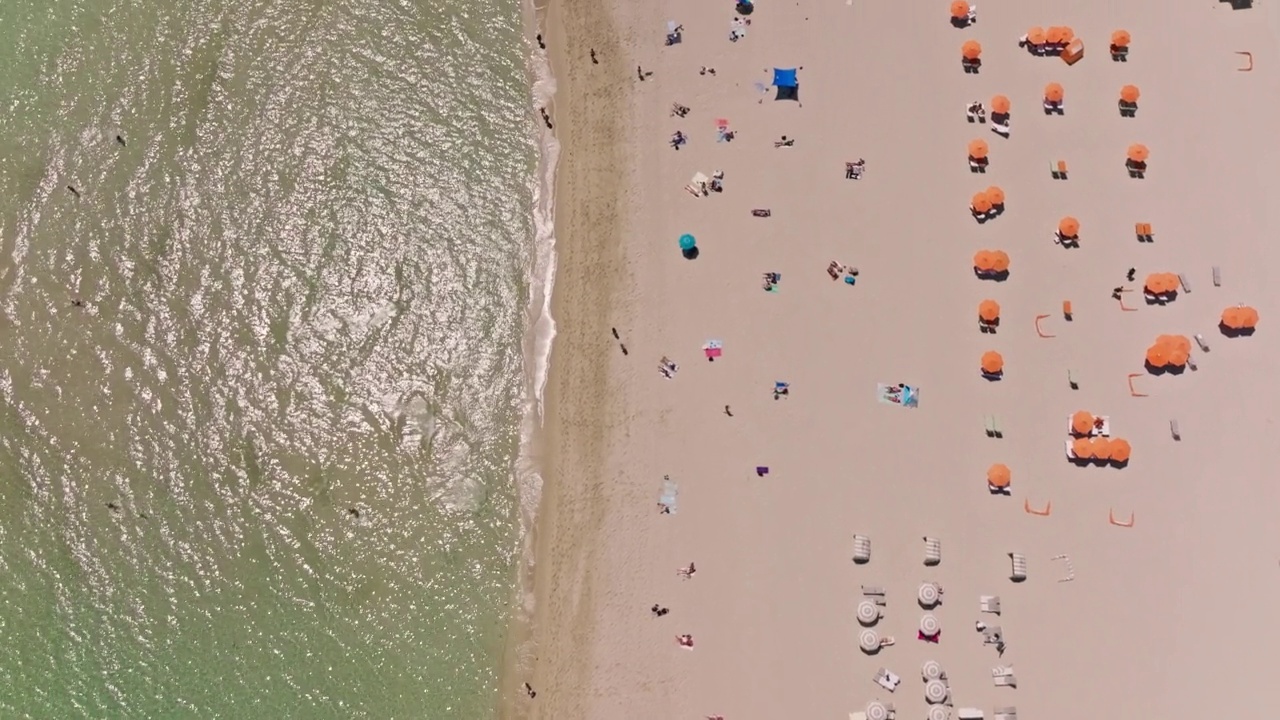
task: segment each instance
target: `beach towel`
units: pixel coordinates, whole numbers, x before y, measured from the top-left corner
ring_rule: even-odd
[[[887,404],[898,405],[903,407],[914,408],[918,407],[919,393],[919,388],[904,385],[900,388],[898,384],[878,383],[877,388],[877,398],[879,402]]]
[[[703,347],[705,356],[710,359],[721,357],[722,355],[723,346],[722,341],[713,339],[708,341]]]
[[[663,488],[658,502],[667,508],[669,514],[676,514],[677,508],[678,484],[668,478],[670,476],[664,476]]]

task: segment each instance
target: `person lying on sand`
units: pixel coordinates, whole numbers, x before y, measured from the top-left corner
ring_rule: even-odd
[[[688,566],[678,569],[677,574],[683,579],[688,579],[692,578],[696,571],[695,563],[691,561]]]

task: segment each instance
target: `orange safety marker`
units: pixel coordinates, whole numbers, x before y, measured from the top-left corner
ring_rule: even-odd
[[[1251,52],[1240,51],[1236,51],[1236,53],[1247,57],[1248,62],[1248,66],[1244,67],[1237,68],[1238,71],[1251,71],[1253,68],[1253,57]]]
[[[1137,308],[1131,308],[1126,306],[1123,301],[1123,295],[1120,295],[1118,298],[1119,305],[1122,311],[1137,311]],[[1120,292],[1130,292],[1132,291],[1127,290],[1126,290]]]
[[[1051,513],[1051,501],[1047,502],[1043,510],[1036,510],[1031,507],[1028,499],[1024,499],[1024,511],[1029,514],[1040,516],[1049,516]]]
[[[1117,521],[1114,516],[1113,509],[1109,509],[1109,523],[1116,526],[1128,528],[1132,528],[1134,525],[1134,514],[1132,511],[1128,521],[1126,522]]]
[[[1050,317],[1047,313],[1041,315],[1037,315],[1034,322],[1037,335],[1042,338],[1052,338],[1057,336],[1050,334],[1045,334],[1042,330],[1039,324],[1042,319]]]
[[[1128,380],[1128,384],[1131,396],[1136,397],[1147,397],[1148,395],[1144,393],[1139,393],[1134,389],[1132,381],[1134,377],[1142,377],[1144,373],[1131,373],[1127,375]]]

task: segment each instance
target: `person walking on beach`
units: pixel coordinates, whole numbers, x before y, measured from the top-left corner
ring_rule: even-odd
[[[529,683],[525,682],[523,686],[529,698],[536,698],[537,693],[530,685]]]
[[[724,408],[724,414],[725,414],[730,417],[733,417],[733,413],[731,412],[730,405],[725,405]]]

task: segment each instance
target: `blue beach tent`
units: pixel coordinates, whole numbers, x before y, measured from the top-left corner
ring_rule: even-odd
[[[774,68],[773,73],[773,85],[777,87],[777,91],[775,100],[789,100],[798,101],[798,87],[797,72],[795,68],[782,69],[780,68]]]

